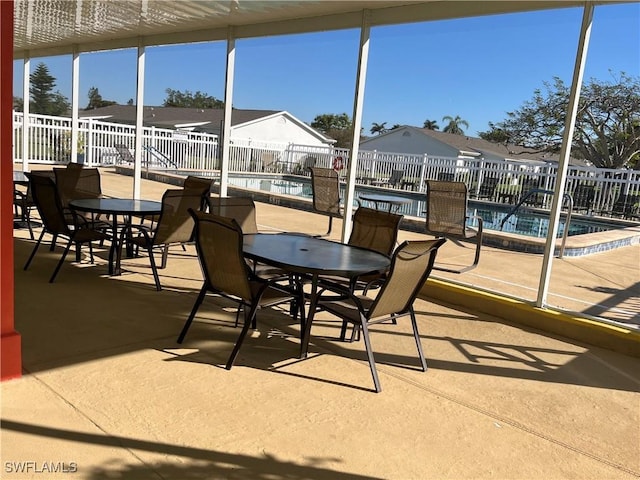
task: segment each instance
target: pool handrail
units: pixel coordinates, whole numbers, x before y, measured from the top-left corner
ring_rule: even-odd
[[[559,254],[557,258],[563,258],[565,247],[570,225],[573,208],[573,199],[570,193],[563,193],[563,201],[568,200],[568,207],[564,230]],[[500,231],[502,231],[504,225],[508,219],[510,217],[516,213],[517,211],[528,198],[538,193],[553,195],[555,192],[551,190],[539,189],[532,189],[525,194],[520,200],[507,214],[502,220],[500,224]]]

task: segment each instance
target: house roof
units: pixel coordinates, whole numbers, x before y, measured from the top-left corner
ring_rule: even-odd
[[[490,142],[481,138],[443,132],[420,128],[419,131],[426,135],[436,139],[456,148],[462,152],[477,152],[482,155],[491,155],[501,157],[510,160],[532,160],[544,162],[558,162],[559,155],[546,152],[539,152],[533,149],[511,144],[505,144]]]
[[[180,125],[197,125],[210,126],[209,130],[218,131],[224,118],[224,109],[206,109],[156,106],[145,106],[143,112],[143,124],[174,128]],[[81,118],[92,117],[107,118],[111,121],[121,123],[136,124],[136,105],[112,105],[89,110],[83,110],[78,113]],[[276,114],[281,111],[269,110],[232,109],[232,127]]]
[[[554,153],[544,152],[540,152],[534,149],[510,144],[505,145],[497,143],[490,142],[481,138],[438,131],[410,126],[404,126],[389,131],[381,135],[369,138],[361,143],[362,147],[368,141],[388,135],[394,135],[404,130],[410,130],[418,134],[426,136],[444,144],[457,150],[459,156],[486,157],[494,157],[506,160],[515,161],[524,161],[529,162],[533,161],[545,163],[552,162],[556,163],[559,162],[559,155]],[[585,162],[580,160],[571,158],[569,164],[585,166]]]

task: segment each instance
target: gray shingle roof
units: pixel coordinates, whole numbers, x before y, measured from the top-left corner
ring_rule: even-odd
[[[218,132],[224,117],[224,109],[205,109],[173,107],[144,106],[143,121],[145,125],[152,125],[173,128],[177,125],[186,124],[194,124],[202,122],[208,122],[203,128],[209,131]],[[108,116],[110,121],[121,123],[135,124],[136,118],[136,107],[129,105],[114,105],[90,110],[79,111],[79,117],[99,117]],[[252,110],[232,109],[232,122],[233,126],[275,114],[279,112],[275,110]]]

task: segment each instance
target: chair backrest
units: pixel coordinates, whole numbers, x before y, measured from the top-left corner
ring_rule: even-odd
[[[592,204],[595,197],[595,186],[586,184],[578,184],[575,188],[572,195],[574,204],[574,208],[590,208]]]
[[[620,194],[616,200],[612,208],[612,213],[620,215],[627,215],[633,213],[636,206],[640,201],[640,195],[626,194]]]
[[[134,163],[135,159],[126,145],[122,144],[115,144],[114,147],[118,153],[122,161],[128,163]]]
[[[468,192],[465,182],[448,182],[429,180],[427,182],[426,226],[427,232],[435,235],[456,236],[464,236],[466,227]]]
[[[399,227],[403,216],[383,211],[361,207],[356,210],[353,217],[352,229],[348,244],[376,251],[386,255],[391,255],[396,245]]]
[[[208,199],[209,208],[209,212],[222,217],[234,219],[243,231],[243,233],[250,234],[258,233],[255,203],[251,197],[220,197],[212,194]]]
[[[447,240],[443,238],[424,241],[405,241],[394,252],[387,277],[369,311],[367,316],[371,319],[396,313],[403,313],[409,310],[423,285],[432,271],[438,249]]]
[[[67,169],[70,170],[80,170],[84,168],[84,165],[79,163],[69,162],[66,166]]]
[[[210,193],[211,188],[215,182],[215,178],[209,178],[194,176],[187,176],[184,181],[183,186],[184,189],[189,189],[198,190],[207,195]]]
[[[313,210],[317,212],[326,213],[333,216],[341,216],[340,207],[340,197],[339,180],[337,172],[330,168],[325,168],[313,167],[308,169],[311,173],[311,178],[313,205]]]
[[[200,209],[202,198],[200,194],[194,191],[179,189],[167,189],[163,195],[161,213],[154,233],[153,242],[154,245],[159,245],[175,243],[185,243],[191,241],[193,234],[194,225],[193,220],[188,210],[191,209],[196,210]]]
[[[59,192],[63,207],[68,207],[69,201],[74,199],[97,198],[101,196],[101,178],[98,168],[56,168],[54,171],[56,180],[55,182]]]
[[[29,183],[34,202],[44,226],[45,230],[53,234],[57,234],[70,235],[70,230],[64,215],[62,203],[56,185],[49,172],[31,172],[27,174],[29,178]]]
[[[198,257],[204,277],[210,288],[248,300],[252,299],[247,267],[243,253],[243,231],[234,219],[222,217],[212,213],[198,212],[192,209],[190,213],[195,223],[195,238]]]
[[[202,198],[201,207],[200,209],[203,210],[206,206],[207,198],[209,197],[212,187],[215,182],[215,178],[207,178],[195,176],[187,176],[183,184],[183,188],[186,190],[191,190],[200,194]]]
[[[401,182],[401,181],[404,176],[404,170],[392,170],[392,173],[387,183],[393,186],[396,186],[397,184]]]
[[[495,191],[497,187],[499,180],[497,177],[484,177],[480,186],[478,193],[478,197],[485,197],[489,198],[493,197]]]

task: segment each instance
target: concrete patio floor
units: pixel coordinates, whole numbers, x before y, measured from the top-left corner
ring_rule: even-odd
[[[147,258],[126,259],[122,277],[107,276],[106,249],[98,250],[96,265],[65,263],[54,285],[47,282],[61,251],[40,250],[28,272],[21,269],[32,247],[26,231],[15,230],[16,329],[22,334],[24,377],[2,383],[1,478],[128,479],[402,479],[620,479],[640,477],[640,362],[637,358],[541,332],[461,307],[427,300],[416,301],[422,342],[430,369],[425,373],[418,370],[408,321],[377,326],[371,334],[383,390],[375,395],[362,344],[335,341],[340,324],[324,313],[314,325],[309,359],[298,361],[298,326],[283,310],[260,310],[257,331],[246,341],[232,371],[222,368],[237,335],[234,305],[219,298],[207,299],[182,346],[175,341],[201,286],[201,275],[193,247],[172,249],[167,268],[160,272],[164,290],[156,293]],[[325,217],[258,203],[258,219],[261,227],[319,233],[327,226]],[[595,260],[564,263],[582,273],[585,295],[601,295],[595,284],[608,285]],[[105,194],[129,197],[132,179],[104,173]],[[167,185],[143,181],[143,198],[159,198]],[[619,288],[637,288],[637,277],[620,269],[628,285]],[[623,267],[633,261],[633,251],[619,261]],[[498,268],[487,256],[482,268]]]

